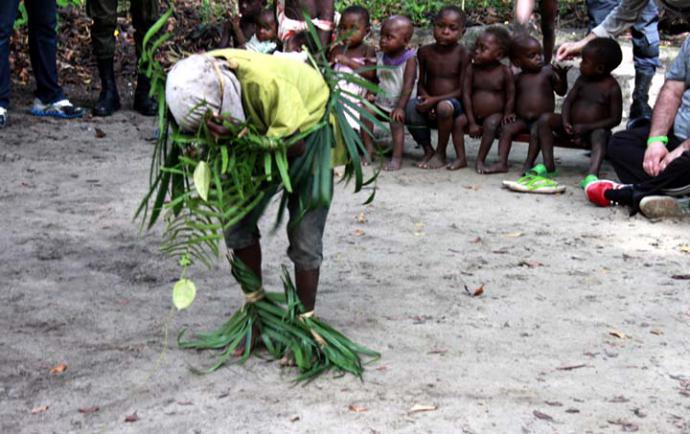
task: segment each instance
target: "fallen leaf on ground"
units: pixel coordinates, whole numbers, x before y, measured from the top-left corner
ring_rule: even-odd
[[[473,297],[476,297],[481,296],[484,292],[484,288],[485,284],[483,282],[479,287],[473,290],[471,290],[465,285],[464,287],[467,294]]]
[[[538,267],[543,266],[543,264],[537,261],[533,261],[523,260],[518,263],[518,266],[525,267],[534,268]]]
[[[446,349],[437,349],[430,351],[426,354],[438,354],[442,355],[447,353],[449,351]]]
[[[513,232],[504,234],[506,236],[504,237],[513,238],[518,238],[523,236],[525,234],[522,232]]]
[[[622,339],[626,339],[627,337],[624,333],[616,330],[614,330],[609,332],[609,335]]]
[[[139,418],[136,411],[134,413],[125,417],[124,421],[128,423],[132,423],[138,421],[139,419]]]
[[[183,406],[190,406],[194,405],[192,401],[178,401],[177,404]]]
[[[561,407],[564,405],[560,402],[556,401],[545,401],[545,405],[546,404],[550,406],[557,407]]]
[[[102,130],[99,128],[95,128],[95,137],[100,139],[106,137],[106,133]]]
[[[580,413],[580,410],[576,408],[570,408],[566,410],[566,413],[573,414]]]
[[[554,421],[553,417],[545,413],[541,412],[537,410],[533,410],[533,415],[539,419],[550,421]]]
[[[686,245],[688,244],[684,244],[679,247],[679,250],[684,253],[690,253],[690,246]]]
[[[97,406],[91,406],[93,407],[80,408],[78,409],[79,413],[85,414],[89,414],[98,412],[101,409]]]
[[[438,405],[433,405],[415,404],[413,407],[408,410],[408,413],[426,412],[430,411],[434,411],[438,409]]]
[[[386,371],[388,368],[389,367],[385,365],[381,365],[376,368],[377,371]]]
[[[356,229],[354,232],[355,236],[362,236],[366,233],[364,231],[360,229]]]
[[[356,405],[354,404],[350,404],[348,407],[349,410],[356,413],[360,413],[367,412],[368,410],[368,408],[361,406]]]
[[[300,420],[300,416],[298,415],[294,415],[293,417],[292,415],[289,419],[290,422],[295,422]]]
[[[585,364],[576,364],[578,365],[573,365],[557,367],[556,369],[559,370],[564,371],[568,371],[585,367],[588,366]]]
[[[622,395],[618,395],[609,400],[609,402],[614,403],[626,403],[630,401],[629,399]]]
[[[481,243],[482,241],[481,237],[477,236],[479,237],[477,237],[472,241],[470,242],[476,244],[478,243]]]
[[[470,185],[467,185],[462,187],[469,190],[473,190],[476,191],[480,189],[481,188],[480,185],[474,184]]]
[[[662,335],[665,333],[661,330],[657,329],[654,329],[650,330],[650,333],[658,336]]]
[[[67,365],[63,363],[57,365],[50,369],[50,373],[53,374],[60,374],[66,371],[67,369]]]
[[[633,423],[625,421],[621,419],[616,419],[618,420],[608,420],[609,424],[621,426],[622,431],[625,432],[636,432],[639,430],[639,426]]]
[[[38,414],[46,412],[48,410],[49,406],[45,405],[45,406],[36,407],[31,410],[31,414]]]
[[[364,213],[365,212],[360,212],[356,218],[356,221],[359,223],[365,223],[366,221],[366,217]]]

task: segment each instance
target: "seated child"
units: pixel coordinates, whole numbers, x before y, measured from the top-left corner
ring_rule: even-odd
[[[223,27],[221,39],[219,48],[239,48],[244,47],[248,40],[250,40],[257,32],[258,27],[257,23],[259,14],[261,13],[266,4],[266,0],[246,0],[238,2],[239,14],[233,14],[232,11],[228,11],[229,20]]]
[[[274,13],[271,9],[263,9],[257,17],[257,31],[245,45],[246,50],[267,54],[273,53],[277,48],[277,24]]]
[[[361,68],[376,64],[376,54],[374,48],[364,42],[365,38],[370,31],[370,23],[369,12],[361,6],[349,6],[342,13],[338,28],[338,43],[331,48],[329,55],[329,60],[334,63],[334,70],[343,73],[358,73],[362,78],[372,81],[377,77],[374,69],[363,72],[355,72]],[[361,103],[356,97],[363,98],[367,95],[366,89],[354,83],[343,81],[337,86],[341,89],[353,95],[349,98],[356,103]],[[351,111],[348,115],[348,121],[353,128],[359,129],[358,113]],[[370,160],[373,155],[373,147],[369,141],[370,149],[367,149]],[[366,133],[361,130],[362,135]]]
[[[384,170],[392,171],[401,169],[404,143],[405,108],[413,93],[417,70],[416,50],[407,47],[414,31],[413,23],[408,17],[395,15],[385,20],[381,28],[380,41],[381,52],[377,54],[377,73],[378,85],[381,90],[376,96],[375,105],[390,117],[390,124],[393,146],[393,152],[391,160],[384,166]],[[363,140],[368,150],[373,149],[372,138],[365,133]],[[373,123],[366,121],[365,126],[372,132]]]
[[[485,160],[488,153],[501,125],[514,121],[515,86],[510,68],[500,62],[509,52],[511,38],[509,32],[503,28],[496,25],[488,28],[478,36],[472,54],[472,62],[467,69],[464,80],[464,101],[469,133],[473,137],[482,137],[475,167],[478,173],[486,173]]]
[[[423,147],[425,155],[417,167],[434,169],[446,166],[452,171],[467,166],[464,145],[464,128],[466,123],[461,102],[463,91],[462,85],[464,72],[469,61],[468,53],[464,46],[458,42],[465,30],[465,14],[455,6],[447,6],[442,8],[434,18],[433,36],[436,42],[419,48],[417,55],[419,66],[419,78],[417,90],[417,98],[409,102],[406,108],[406,119],[409,131],[417,143]],[[451,133],[457,157],[453,164],[447,165],[446,149]],[[435,152],[431,144],[430,128],[438,127],[438,142]]]
[[[553,113],[555,108],[554,90],[559,96],[564,96],[567,91],[567,73],[568,69],[554,65],[545,64],[542,49],[539,42],[533,37],[524,34],[516,36],[512,41],[510,58],[513,64],[520,68],[520,73],[515,77],[516,99],[515,107],[516,121],[502,126],[499,142],[499,161],[495,164],[486,168],[483,173],[498,173],[507,172],[509,168],[508,157],[511,147],[513,138],[520,133],[527,132],[536,135],[537,120],[545,113]]]
[[[546,113],[539,118],[537,125],[538,133],[535,145],[531,145],[524,168],[526,172],[533,166],[540,148],[547,173],[556,171],[553,153],[555,135],[568,139],[573,144],[586,149],[591,149],[591,160],[587,175],[580,184],[583,188],[590,182],[597,179],[611,130],[621,122],[622,114],[622,94],[620,86],[611,73],[622,62],[622,53],[619,45],[613,38],[595,38],[583,48],[580,75],[569,92],[563,104],[562,115]]]

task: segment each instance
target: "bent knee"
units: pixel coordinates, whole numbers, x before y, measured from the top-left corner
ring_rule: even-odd
[[[454,107],[452,103],[448,100],[443,100],[436,105],[436,109],[437,117],[442,118],[448,118],[452,116],[454,112]]]

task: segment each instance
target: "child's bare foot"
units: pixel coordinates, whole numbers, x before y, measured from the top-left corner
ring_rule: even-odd
[[[416,167],[421,168],[425,168],[425,166],[431,159],[434,155],[434,154],[433,150],[429,148],[425,148],[425,154],[423,158],[416,164]]]
[[[397,157],[393,157],[384,167],[384,170],[389,171],[396,171],[401,169],[402,163],[402,159]]]
[[[438,154],[434,154],[426,163],[421,166],[420,167],[424,169],[438,169],[446,166],[447,162],[446,158]]]
[[[466,159],[462,158],[463,159],[457,159],[455,160],[446,167],[449,170],[456,170],[467,167],[467,163]]]
[[[482,174],[486,173],[486,170],[487,168],[484,162],[477,160],[475,164],[475,169],[477,173]]]
[[[499,162],[485,168],[483,172],[484,174],[488,174],[505,173],[509,171],[509,165],[505,164]]]

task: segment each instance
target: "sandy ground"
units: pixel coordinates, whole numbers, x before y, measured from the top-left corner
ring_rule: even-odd
[[[382,359],[367,369],[363,383],[352,377],[324,376],[305,387],[293,385],[294,371],[256,357],[243,366],[227,366],[208,376],[193,375],[188,367],[209,364],[210,354],[178,350],[172,341],[161,363],[156,363],[164,347],[164,322],[171,309],[170,289],[177,276],[176,264],[158,252],[160,228],[144,235],[132,221],[133,212],[146,187],[153,122],[125,109],[108,120],[40,121],[13,111],[12,127],[0,132],[1,245],[0,256],[0,433],[126,432],[215,433],[239,432],[378,433],[489,433],[690,432],[690,281],[677,279],[690,272],[690,251],[687,221],[653,222],[620,209],[601,209],[588,205],[577,185],[588,162],[582,151],[558,150],[561,179],[569,188],[565,194],[549,197],[514,194],[500,188],[502,178],[516,178],[527,147],[518,143],[510,157],[514,168],[509,175],[481,176],[468,169],[458,172],[418,170],[411,165],[421,153],[409,143],[404,171],[381,174],[375,203],[362,207],[366,195],[352,195],[350,187],[338,187],[328,223],[318,313],[358,341],[384,353]],[[216,270],[193,270],[200,292],[192,309],[175,314],[168,326],[172,338],[183,326],[200,331],[218,326],[241,303],[240,292],[222,260]],[[283,231],[265,237],[265,278],[268,289],[279,289],[279,264],[287,264]],[[17,110],[26,105],[27,91],[18,91]],[[464,287],[485,289],[480,297],[468,296]],[[476,155],[477,141],[469,140],[468,155]],[[59,364],[66,364],[65,372],[50,373]],[[410,411],[421,404],[431,411]],[[273,221],[271,215],[263,223],[267,230]],[[106,135],[97,139],[96,127]],[[125,422],[134,413],[138,421]]]

